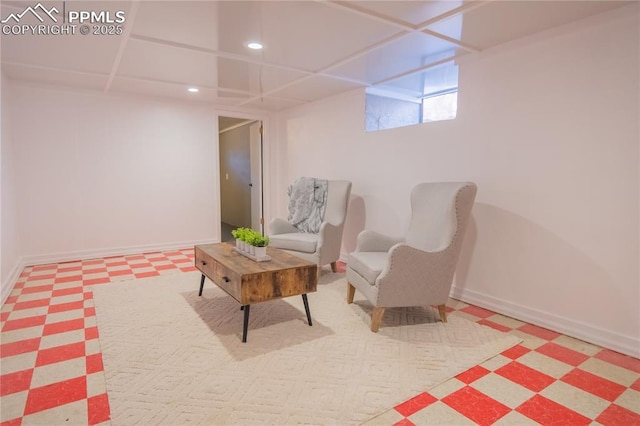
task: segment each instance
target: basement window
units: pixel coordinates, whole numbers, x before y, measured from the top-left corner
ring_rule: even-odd
[[[457,114],[457,87],[454,91],[449,91],[445,93],[431,95],[423,99],[422,106],[422,122],[429,122],[455,119]]]
[[[420,117],[422,113],[422,107],[419,101],[415,99],[410,100],[397,97],[392,94],[382,94],[379,92],[371,92],[367,91],[366,98],[366,131],[374,131],[406,126],[421,123]]]
[[[458,75],[458,66],[452,60],[428,69],[422,73],[387,83],[383,86],[376,86],[368,88],[366,92],[366,122],[365,127],[368,132],[438,121],[455,119],[457,114]],[[416,87],[420,90],[411,90]]]

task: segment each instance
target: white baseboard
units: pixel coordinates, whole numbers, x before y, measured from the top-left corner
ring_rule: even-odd
[[[75,251],[32,256],[25,256],[23,259],[26,266],[47,264],[78,260],[83,260],[113,256],[136,254],[159,251],[166,251],[186,248],[201,244],[208,244],[220,241],[209,240],[202,240],[155,244],[133,246],[99,249]]]
[[[56,263],[78,260],[83,260],[116,256],[182,249],[196,245],[220,242],[211,239],[203,240],[187,241],[171,243],[155,244],[89,250],[55,253],[43,255],[25,256],[18,260],[8,277],[2,281],[1,298],[1,302],[0,306],[4,303],[14,287],[23,269],[28,266]]]
[[[0,293],[0,306],[3,306],[6,300],[12,291],[22,271],[26,265],[20,258],[17,263],[6,278],[2,280],[2,287]]]
[[[458,288],[454,285],[451,292],[451,297],[529,323],[607,348],[640,359],[640,341],[638,337],[624,335],[577,321],[552,313],[541,311],[471,290]]]

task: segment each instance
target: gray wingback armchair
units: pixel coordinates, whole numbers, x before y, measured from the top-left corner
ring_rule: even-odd
[[[349,257],[347,267],[347,303],[353,303],[356,288],[374,307],[372,314],[371,331],[377,332],[386,308],[396,307],[437,305],[442,322],[446,322],[445,304],[448,299],[464,233],[477,190],[476,184],[469,182],[445,182],[441,183],[420,183],[412,190],[411,197],[412,214],[408,232],[405,238],[393,238],[366,229],[358,235],[356,249]]]
[[[329,180],[327,188],[327,198],[324,218],[318,233],[301,232],[286,220],[279,218],[274,218],[269,225],[270,246],[282,249],[295,255],[304,258],[317,264],[319,273],[322,266],[330,264],[333,272],[337,271],[336,262],[340,257],[342,237],[351,191],[352,182],[343,180]]]

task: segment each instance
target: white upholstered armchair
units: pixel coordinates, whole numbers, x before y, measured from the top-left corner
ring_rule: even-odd
[[[319,271],[322,266],[330,264],[333,272],[337,272],[336,263],[340,256],[342,237],[352,185],[350,181],[338,180],[329,180],[327,187],[327,197],[324,218],[320,226],[318,233],[302,232],[286,220],[279,218],[275,218],[270,222],[269,229],[270,246],[282,249],[295,255],[316,263]]]
[[[437,305],[442,321],[446,322],[445,304],[448,299],[464,233],[477,190],[476,185],[470,182],[419,183],[411,192],[411,203],[412,213],[408,232],[405,238],[393,238],[368,230],[361,232],[357,239],[356,251],[350,254],[347,267],[347,302],[352,304],[356,289],[365,296],[374,307],[372,314],[371,331],[377,332],[386,308]]]

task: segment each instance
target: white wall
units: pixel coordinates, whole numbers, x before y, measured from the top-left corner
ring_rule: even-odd
[[[195,243],[219,240],[217,118],[210,108],[183,103],[53,88],[12,81],[11,140],[15,164],[17,201],[19,217],[20,253],[27,263],[36,263],[189,246]]]
[[[352,179],[354,196],[343,243],[345,253],[355,248],[355,236],[364,227],[395,235],[402,234],[408,225],[410,189],[420,181],[472,180],[480,187],[453,294],[459,298],[627,353],[640,355],[639,220],[638,200],[639,88],[638,9],[634,6],[474,56],[461,63],[458,119],[371,133],[364,133],[364,93],[356,91],[282,113],[278,125],[280,146],[271,161],[281,169],[277,177],[279,215],[286,215],[286,185],[300,175]]]
[[[16,194],[15,165],[10,132],[11,127],[10,108],[13,97],[8,81],[3,74],[0,86],[1,104],[1,120],[0,177],[0,302],[4,302],[10,291],[13,284],[19,275],[23,266],[20,261],[17,233],[18,222],[16,200]]]

